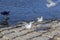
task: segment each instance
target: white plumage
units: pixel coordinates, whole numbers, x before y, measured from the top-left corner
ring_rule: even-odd
[[[43,21],[43,17],[42,16],[39,18],[37,18],[37,22],[42,22]]]
[[[46,5],[48,8],[56,6],[56,3],[50,0],[47,0],[49,4],[46,4]]]
[[[31,29],[32,25],[33,22],[28,22],[30,23],[25,23],[25,28],[27,29]]]

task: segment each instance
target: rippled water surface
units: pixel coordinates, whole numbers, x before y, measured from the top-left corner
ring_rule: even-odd
[[[54,0],[52,1],[57,2],[57,5],[51,8],[46,7],[47,1],[48,0],[0,0],[0,12],[3,11],[10,11],[9,20],[9,24],[12,24],[10,25],[15,24],[20,21],[24,20],[28,21],[26,20],[34,20],[38,17],[43,16],[44,19],[49,19],[54,17],[59,18],[60,18],[60,2],[57,1],[59,0]],[[1,22],[4,18],[0,13],[0,20]]]

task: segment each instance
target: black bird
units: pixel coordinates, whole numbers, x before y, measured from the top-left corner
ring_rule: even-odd
[[[4,21],[0,24],[3,25],[8,25],[8,21],[9,17],[8,18],[9,14],[9,11],[3,11],[2,13],[1,11],[1,15],[5,16],[4,17]]]
[[[9,11],[3,11],[2,13],[1,11],[1,15],[9,15]]]

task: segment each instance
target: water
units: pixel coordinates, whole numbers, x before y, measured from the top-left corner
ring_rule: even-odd
[[[15,24],[20,21],[24,20],[28,21],[26,20],[36,20],[37,17],[39,17],[43,16],[44,19],[48,19],[56,17],[56,18],[60,18],[60,2],[58,2],[56,6],[51,8],[47,8],[46,6],[47,2],[46,0],[0,0],[0,12],[3,11],[10,11],[9,19],[10,17],[9,22],[10,26],[11,25]],[[2,15],[0,13],[0,22],[4,19]],[[55,2],[57,2],[57,0],[52,0]]]

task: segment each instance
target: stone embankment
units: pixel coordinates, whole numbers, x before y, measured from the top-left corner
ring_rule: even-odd
[[[16,26],[7,27],[3,28],[0,28],[0,40],[60,40],[60,22],[58,21],[53,21],[49,23],[43,23],[34,27],[34,28],[30,29],[26,29],[23,24],[23,26],[21,26],[21,24],[17,24]],[[37,27],[37,26],[38,26],[39,27]],[[36,28],[35,28],[35,27],[36,27]]]

